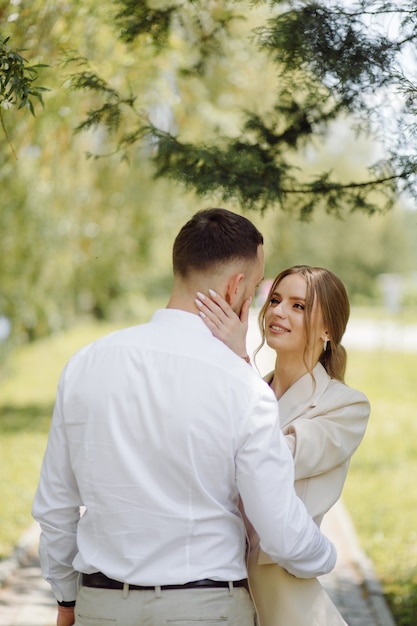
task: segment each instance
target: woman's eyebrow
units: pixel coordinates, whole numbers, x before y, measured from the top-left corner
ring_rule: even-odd
[[[301,301],[305,302],[306,301],[305,297],[297,296],[291,296],[287,299],[292,300]],[[274,291],[271,295],[271,297],[276,296],[282,298],[281,294],[278,292]]]

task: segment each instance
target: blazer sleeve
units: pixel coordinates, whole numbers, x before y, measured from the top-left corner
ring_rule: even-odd
[[[332,380],[329,386],[318,400],[316,406],[312,407],[286,426],[283,431],[293,452],[296,480],[304,479],[322,474],[348,461],[359,445],[365,433],[370,411],[370,405],[365,395],[337,381]]]

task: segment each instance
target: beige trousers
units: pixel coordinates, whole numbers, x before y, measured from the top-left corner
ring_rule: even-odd
[[[126,592],[114,590],[81,587],[77,595],[75,611],[75,626],[254,626],[254,608],[248,592],[245,588],[206,588],[179,590],[143,591],[135,590]]]

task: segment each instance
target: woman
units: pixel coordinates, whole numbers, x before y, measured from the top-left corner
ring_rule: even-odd
[[[265,378],[278,398],[281,427],[294,458],[296,491],[319,526],[324,515],[340,497],[352,455],[363,438],[370,410],[367,398],[361,393],[345,385],[346,353],[340,342],[346,328],[350,309],[346,291],[341,281],[327,269],[305,266],[295,266],[281,272],[273,282],[268,297],[259,314],[259,322],[263,345],[265,341],[276,353],[275,369]],[[347,624],[316,579],[303,580],[294,578],[262,552],[256,535],[249,524],[248,532],[250,543],[248,569],[251,590],[261,626],[337,626]],[[196,302],[203,320],[213,333],[239,355],[246,359],[246,337],[249,303],[244,304],[240,319],[219,295],[211,291],[209,297],[199,293]]]

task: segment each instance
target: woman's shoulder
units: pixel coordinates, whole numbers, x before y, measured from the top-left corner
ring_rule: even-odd
[[[363,404],[369,407],[369,401],[364,393],[335,378],[331,378],[321,363],[318,363],[314,369],[314,375],[317,381],[316,389],[319,396],[322,400],[326,399],[331,402],[336,402],[336,404]]]
[[[369,401],[366,395],[361,391],[350,386],[344,382],[333,378],[329,378],[329,382],[327,392],[332,395],[336,396],[349,402],[356,403],[362,403],[369,404]]]

